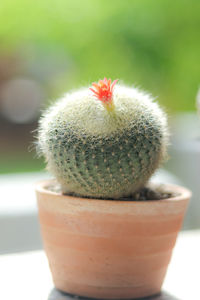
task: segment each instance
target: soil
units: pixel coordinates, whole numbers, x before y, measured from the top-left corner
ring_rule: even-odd
[[[134,201],[145,201],[160,200],[170,198],[175,196],[174,194],[170,192],[165,190],[163,185],[157,185],[159,186],[154,185],[156,186],[146,186],[142,188],[131,196],[132,197],[124,198],[123,198],[119,200]]]
[[[129,197],[127,197],[116,199],[109,199],[107,200],[131,201],[147,201],[160,200],[174,197],[178,195],[176,195],[167,190],[166,189],[164,184],[150,184],[142,188]],[[53,192],[60,193],[62,193],[61,190],[60,185],[59,185],[55,182],[54,184],[47,188]],[[71,194],[72,196],[76,196],[75,194]],[[80,196],[78,195],[78,197],[82,197]]]

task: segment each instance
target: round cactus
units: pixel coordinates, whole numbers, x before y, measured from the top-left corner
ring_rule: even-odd
[[[168,137],[166,116],[156,103],[153,100],[151,96],[137,89],[119,85],[115,85],[117,81],[111,82],[111,80],[105,79],[93,84],[92,88],[84,88],[72,93],[67,94],[48,110],[42,117],[40,121],[38,141],[40,150],[45,157],[47,162],[47,167],[61,185],[63,193],[74,194],[84,197],[89,197],[111,199],[117,199],[130,196],[145,184],[165,157]]]

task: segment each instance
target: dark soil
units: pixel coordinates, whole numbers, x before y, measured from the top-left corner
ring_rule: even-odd
[[[160,200],[170,198],[177,196],[176,194],[172,193],[166,189],[166,186],[161,184],[150,184],[142,188],[129,197],[125,197],[117,199],[106,199],[109,200],[113,200],[118,201],[116,200],[123,201],[147,201]],[[48,188],[50,191],[58,193],[62,193],[61,190],[60,186],[55,182],[50,186]],[[73,194],[69,194],[72,196],[76,196],[81,197],[81,196]]]
[[[165,189],[164,188],[162,185],[157,185],[159,186],[154,185],[156,186],[147,186],[142,188],[138,191],[136,192],[130,197],[120,199],[118,200],[135,201],[145,201],[160,200],[170,198],[175,196],[177,196],[173,194]]]

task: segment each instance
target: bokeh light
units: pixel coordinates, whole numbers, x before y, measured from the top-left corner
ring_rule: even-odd
[[[200,64],[199,66],[200,41],[199,37],[200,23],[199,13],[200,9],[200,2],[195,0],[187,1],[180,1],[162,0],[158,2],[151,0],[120,1],[92,0],[59,0],[51,3],[46,0],[37,1],[15,0],[1,0],[0,5],[0,130],[1,137],[0,156],[1,171],[16,171],[15,164],[9,165],[9,156],[13,147],[11,142],[17,129],[21,132],[22,141],[18,142],[18,153],[26,152],[34,140],[34,131],[37,126],[37,121],[42,109],[66,92],[72,89],[87,85],[104,77],[113,78],[119,78],[122,82],[140,87],[152,93],[170,115],[179,112],[196,111],[196,95],[200,82]],[[35,165],[31,153],[26,163],[31,171]],[[20,160],[15,152],[14,156]]]
[[[1,101],[1,111],[3,116],[8,120],[13,123],[30,123],[37,119],[39,112],[40,105],[44,98],[44,94],[42,89],[38,83],[32,80],[24,79],[13,79],[7,82],[2,86],[1,91],[0,97]]]

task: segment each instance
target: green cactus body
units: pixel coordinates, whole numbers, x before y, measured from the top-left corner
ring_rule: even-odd
[[[130,196],[141,187],[144,186],[147,181],[165,157],[168,137],[166,121],[165,115],[162,111],[149,95],[136,89],[118,85],[113,91],[112,98],[114,105],[111,110],[105,108],[100,101],[96,100],[92,92],[88,89],[82,89],[76,92],[66,95],[61,99],[45,113],[41,119],[39,129],[39,146],[46,159],[49,171],[56,177],[58,182],[61,184],[63,193],[74,194],[84,197],[113,199]]]

